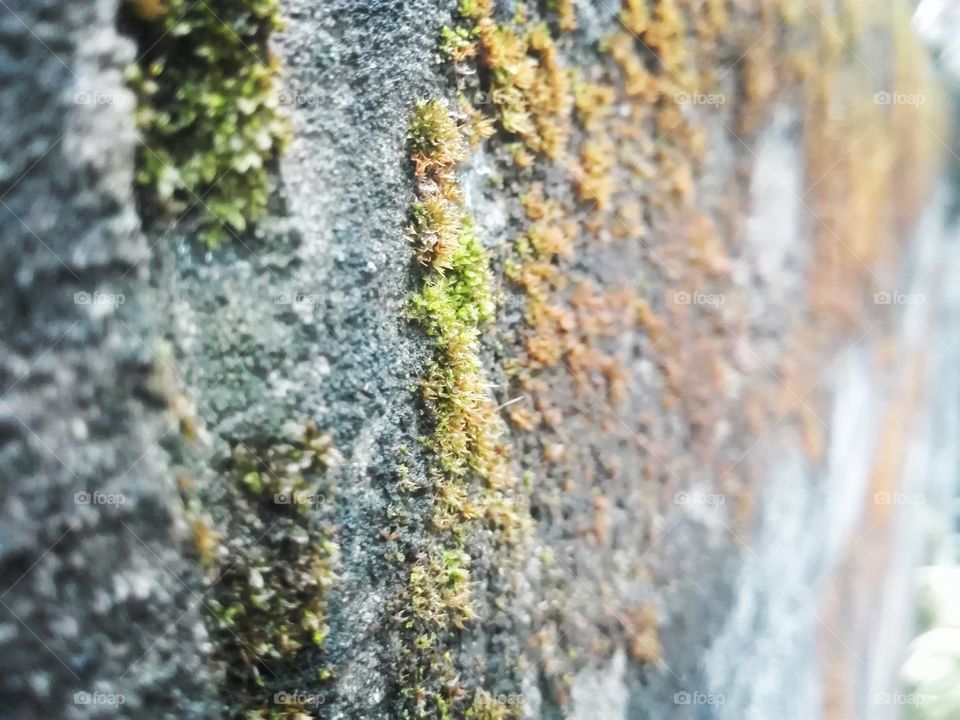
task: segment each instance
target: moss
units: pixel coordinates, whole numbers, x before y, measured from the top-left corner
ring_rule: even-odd
[[[475,617],[470,603],[469,568],[469,555],[458,549],[441,549],[413,567],[411,578],[412,609],[415,615],[423,621],[426,626],[441,628],[449,624],[462,628],[466,622]],[[432,641],[420,641],[421,650],[432,646]],[[430,636],[421,634],[421,638]]]
[[[508,153],[509,151],[517,168],[524,169],[529,169],[534,165],[535,158],[521,143],[512,143],[507,146]]]
[[[461,238],[464,232],[462,214],[457,204],[438,194],[427,197],[422,201],[414,204],[412,213],[413,219],[410,231],[417,242],[417,255],[423,265],[431,266],[438,271],[443,271],[452,267],[457,252],[463,243]]]
[[[644,332],[644,351],[652,358],[663,407],[688,419],[692,428],[705,428],[729,410],[722,399],[726,359],[735,354],[729,337],[713,331],[708,314],[688,306],[663,308],[657,298],[637,299],[640,282],[625,288],[596,287],[576,279],[601,250],[590,243],[640,242],[650,265],[641,272],[667,293],[696,288],[728,289],[728,253],[738,240],[715,201],[724,191],[700,185],[717,108],[684,100],[694,93],[720,92],[717,69],[725,57],[743,57],[731,85],[744,93],[729,115],[748,145],[748,131],[762,123],[781,85],[790,85],[787,98],[797,99],[805,88],[785,75],[774,3],[739,6],[718,0],[689,3],[682,0],[624,0],[619,18],[622,27],[600,44],[601,57],[571,72],[563,60],[585,56],[560,53],[546,26],[524,15],[506,23],[495,17],[489,4],[465,3],[461,9],[468,37],[475,38],[476,52],[462,59],[458,79],[496,120],[500,153],[491,153],[494,162],[511,157],[516,168],[503,168],[528,220],[502,264],[507,278],[524,291],[526,327],[515,335],[520,356],[508,358],[504,367],[513,384],[507,396],[523,397],[525,402],[503,409],[517,433],[536,431],[536,439],[518,440],[527,448],[539,447],[550,478],[569,476],[584,448],[557,442],[572,425],[613,434],[612,422],[594,402],[587,410],[550,386],[568,377],[575,396],[585,387],[612,405],[625,400],[630,380],[613,340],[637,328]],[[848,186],[849,178],[883,179],[891,157],[869,132],[839,163],[834,148],[850,141],[849,129],[831,127],[842,109],[817,62],[829,69],[843,45],[836,30],[823,34],[815,20],[795,36],[826,43],[812,56],[800,53],[806,73],[808,117],[804,124],[814,162],[811,178],[819,181],[810,198],[854,198],[842,215],[827,211],[825,246],[831,251],[818,266],[830,269],[849,254],[850,266],[870,260],[859,239],[843,235],[850,228],[870,228],[864,236],[879,236],[873,225],[884,219],[863,194]],[[661,663],[657,616],[652,607],[631,607],[636,598],[617,597],[618,640],[636,662]],[[561,704],[579,648],[568,632],[575,610],[559,611],[538,629],[556,648],[544,648],[540,668]],[[479,506],[460,486],[436,479],[437,522],[443,532],[459,532]],[[611,542],[610,500],[600,496],[585,523],[599,546]],[[847,267],[817,281],[832,288],[858,283]],[[424,574],[443,578],[441,554],[423,557]],[[668,479],[649,457],[636,463],[644,477]],[[731,171],[731,185],[742,186],[749,174],[749,156]],[[664,436],[660,416],[642,419],[650,437]],[[591,280],[609,283],[618,273],[595,268]],[[875,118],[853,117],[849,127],[867,128]],[[466,442],[448,449],[452,456],[469,457]],[[426,386],[450,388],[449,373]],[[531,179],[548,177],[550,197]],[[445,469],[471,476],[467,462]],[[614,477],[619,465],[611,459],[602,472]],[[878,184],[875,197],[891,197],[890,188]],[[479,505],[487,517],[495,515],[494,502]],[[571,223],[576,210],[588,210],[581,222]],[[450,397],[442,393],[432,399],[438,408]],[[838,235],[854,253],[835,247]],[[457,604],[438,600],[427,604],[442,608]],[[830,216],[854,218],[833,226]],[[424,647],[444,646],[438,635]],[[440,588],[456,597],[456,584]],[[692,432],[690,444],[703,447]],[[454,310],[436,317],[457,317]]]
[[[475,21],[487,17],[491,16],[493,9],[493,0],[461,0],[459,7],[460,14],[466,19]]]
[[[595,204],[598,209],[602,211],[610,207],[614,189],[614,179],[611,172],[615,166],[614,157],[615,150],[613,144],[607,137],[601,135],[585,142],[580,158],[581,162],[577,182],[580,200]]]
[[[641,35],[647,31],[650,25],[650,15],[648,7],[648,0],[625,0],[623,9],[620,11],[619,20],[630,32],[637,36]]]
[[[330,516],[332,488],[327,477],[328,467],[337,459],[328,436],[309,423],[299,427],[291,439],[272,442],[252,441],[235,443],[229,464],[225,504],[230,513],[216,530],[208,518],[194,522],[194,535],[208,570],[207,610],[215,658],[223,664],[225,676],[222,692],[227,709],[225,717],[296,717],[300,709],[293,705],[274,706],[273,693],[290,689],[270,686],[274,678],[288,676],[309,656],[313,665],[328,633],[326,595],[336,583],[337,546]]]
[[[690,52],[686,21],[680,8],[675,0],[659,0],[656,5],[652,19],[642,37],[645,44],[656,51],[666,77],[684,87],[689,87],[687,64]]]
[[[574,99],[579,118],[585,130],[589,132],[595,132],[602,127],[602,123],[610,117],[613,111],[613,105],[616,95],[615,89],[611,86],[594,83],[577,83],[574,87]]]
[[[460,95],[458,107],[465,118],[464,132],[470,148],[474,148],[495,133],[495,125],[493,120],[475,107],[464,97]]]
[[[198,216],[200,238],[212,247],[264,216],[268,199],[268,168],[288,142],[289,124],[280,111],[277,82],[278,61],[268,50],[269,33],[280,25],[278,0],[246,0],[236,3],[172,0],[162,3],[140,0],[129,5],[143,53],[137,65],[130,69],[129,80],[138,97],[136,120],[143,141],[138,151],[136,179],[142,204],[158,217],[171,217],[192,213]]]
[[[527,22],[522,5],[518,5],[513,24],[497,24],[493,19],[492,3],[463,0],[459,12],[468,25],[444,30],[442,47],[451,49],[456,38],[471,40],[471,47],[446,53],[456,61],[462,61],[476,56],[489,72],[490,82],[488,97],[494,106],[502,127],[507,133],[518,136],[531,151],[544,153],[552,159],[560,159],[570,133],[568,113],[570,103],[569,78],[559,65],[555,46],[546,25],[541,23],[526,27]],[[576,27],[571,3],[561,2],[558,7],[561,24],[569,29]],[[519,155],[518,164],[527,158]]]
[[[160,19],[167,13],[167,5],[161,0],[130,0],[130,5],[135,16],[141,19],[149,21],[155,21]]]
[[[635,662],[659,665],[663,663],[662,655],[663,651],[660,640],[660,623],[658,614],[655,607],[651,603],[647,603],[629,610],[620,617],[620,621],[624,635],[628,639],[627,648],[631,657]]]
[[[193,542],[203,568],[209,570],[215,566],[222,539],[221,534],[215,529],[209,516],[201,515],[194,518],[190,523]]]
[[[408,133],[411,156],[417,176],[422,178],[435,173],[447,173],[466,157],[466,147],[458,125],[446,104],[441,99],[418,102],[411,119]],[[448,192],[456,187],[449,179],[441,175]]]
[[[483,690],[478,690],[474,697],[472,705],[465,714],[466,720],[511,720],[519,716],[516,710],[488,692]]]
[[[464,57],[455,77],[496,121],[499,133],[489,157],[506,178],[505,188],[520,201],[527,221],[503,258],[504,275],[524,293],[526,326],[504,343],[508,356],[503,366],[512,384],[507,395],[524,401],[504,409],[519,444],[532,453],[540,446],[550,488],[555,486],[558,498],[539,488],[538,505],[546,506],[590,477],[577,457],[602,445],[591,439],[557,443],[574,428],[616,437],[616,423],[600,404],[567,400],[569,395],[622,402],[630,381],[616,338],[634,332],[654,366],[641,391],[655,409],[640,419],[643,437],[622,436],[624,448],[635,440],[637,472],[652,482],[671,481],[646,450],[669,434],[667,418],[683,417],[690,424],[689,446],[715,462],[717,449],[703,441],[718,417],[738,416],[723,393],[735,344],[703,308],[663,304],[660,298],[697,288],[736,293],[729,279],[729,256],[743,240],[732,218],[742,200],[734,190],[749,185],[751,154],[744,153],[711,169],[728,182],[703,182],[702,173],[719,128],[726,123],[750,146],[750,132],[766,121],[774,101],[800,102],[808,152],[811,209],[823,219],[816,231],[824,251],[815,280],[836,303],[836,287],[862,287],[863,270],[875,250],[867,244],[884,236],[878,225],[894,228],[897,222],[874,203],[877,198],[904,197],[915,182],[904,180],[901,194],[894,192],[888,169],[899,165],[913,179],[915,163],[887,145],[882,135],[888,123],[907,122],[907,107],[878,108],[869,102],[870,93],[838,97],[861,70],[842,49],[857,46],[844,25],[865,25],[865,2],[843,2],[825,26],[802,2],[730,3],[720,0],[625,0],[608,18],[621,26],[600,44],[595,62],[588,52],[563,52],[537,15],[541,8],[561,13],[559,1],[524,6],[529,10],[507,21],[487,3],[465,1],[461,6],[465,34],[475,39],[476,52]],[[583,627],[603,624],[586,607],[559,609],[535,631],[545,638],[539,662],[545,688],[562,701],[578,649],[596,650],[597,637]],[[657,612],[626,595],[610,599],[621,626],[615,640],[638,662],[661,664]],[[611,542],[611,504],[618,491],[611,486],[610,497],[598,497],[592,516],[569,525],[589,528],[598,546]],[[446,490],[451,498],[443,529],[462,527],[459,513],[476,511],[468,496]],[[597,258],[646,257],[633,279]],[[738,97],[722,111],[690,96],[731,91]],[[784,34],[776,17],[778,6],[788,7],[793,30]],[[616,479],[619,458],[604,459],[601,475]],[[804,69],[802,83],[785,72],[786,57]],[[630,251],[606,253],[607,242],[635,242]],[[725,58],[741,58],[720,86]],[[908,68],[921,68],[923,63],[899,61],[893,82]],[[436,555],[423,565],[441,577]],[[782,47],[786,36],[804,49]],[[547,13],[548,26],[566,30]],[[548,196],[532,179],[545,179]],[[448,374],[432,385],[447,388]],[[557,605],[568,599],[557,589]],[[668,412],[657,412],[657,399]]]
[[[473,221],[464,209],[453,171],[454,165],[465,157],[464,141],[455,120],[441,101],[418,103],[410,127],[412,158],[417,174],[422,180],[419,200],[414,206],[414,224],[412,228],[418,256],[427,260],[433,271],[425,277],[422,290],[411,300],[411,313],[435,343],[437,357],[423,385],[425,397],[435,419],[436,429],[430,444],[447,474],[460,477],[473,470],[489,476],[498,461],[493,456],[496,418],[492,401],[486,394],[479,355],[479,340],[483,326],[491,320],[495,309],[489,260],[479,241]]]
[[[624,90],[627,97],[641,100],[647,103],[655,103],[659,98],[659,87],[655,75],[648,70],[643,62],[636,52],[634,37],[628,33],[620,32],[609,38],[602,44],[602,49],[610,54],[613,59],[620,67],[625,77]]]
[[[696,17],[696,25],[698,34],[705,41],[710,41],[714,40],[723,34],[728,28],[729,15],[727,9],[725,0],[707,0],[706,7],[706,12]]]
[[[577,29],[576,9],[574,0],[554,0],[555,9],[558,16],[558,24],[560,28],[564,33],[568,33]]]
[[[468,113],[455,114],[440,100],[417,103],[411,119],[409,134],[411,157],[417,179],[417,196],[409,230],[423,273],[423,285],[410,301],[410,314],[433,342],[434,354],[420,387],[432,422],[432,433],[424,439],[433,459],[429,473],[429,489],[433,507],[431,541],[420,548],[411,569],[409,611],[405,624],[411,635],[414,675],[403,691],[408,703],[407,713],[417,717],[449,717],[465,703],[452,666],[453,633],[474,619],[468,541],[481,520],[499,529],[505,541],[516,537],[523,520],[506,492],[515,483],[505,458],[502,423],[484,377],[480,353],[483,329],[493,318],[496,311],[490,260],[479,239],[474,222],[466,210],[455,174],[456,165],[465,158],[469,138],[478,121]],[[400,476],[402,488],[417,489],[408,477]]]
[[[445,25],[441,32],[440,52],[454,62],[461,62],[475,55],[477,51],[474,34],[467,28],[460,26],[452,28]]]

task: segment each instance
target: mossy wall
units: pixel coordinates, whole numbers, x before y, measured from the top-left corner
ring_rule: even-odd
[[[930,150],[901,139],[909,122],[938,123],[935,92],[893,10],[850,3],[838,9],[782,3],[627,2],[620,7],[512,6],[470,1],[397,14],[386,6],[321,23],[326,41],[300,35],[295,27],[274,37],[290,66],[272,65],[294,130],[291,155],[280,161],[277,215],[259,230],[266,245],[233,247],[248,275],[259,271],[304,283],[268,322],[293,323],[318,348],[343,348],[317,389],[324,402],[310,413],[310,388],[287,396],[291,413],[308,414],[331,432],[347,461],[336,482],[357,505],[346,509],[339,494],[326,510],[348,538],[338,584],[321,583],[332,621],[321,655],[304,655],[294,676],[325,708],[294,709],[319,716],[357,712],[375,717],[588,717],[590,669],[618,662],[618,713],[638,718],[651,707],[671,708],[673,692],[709,687],[697,647],[705,652],[732,602],[738,545],[750,534],[764,477],[747,455],[772,426],[796,437],[811,469],[823,462],[827,396],[805,390],[829,366],[834,345],[875,323],[870,299],[885,287],[936,168]],[[760,137],[785,114],[802,206],[794,241],[801,264],[773,270],[749,257],[765,239],[747,231],[757,192],[751,183]],[[387,47],[382,23],[395,19],[422,73],[417,83],[392,75],[391,62],[372,57]],[[406,338],[397,350],[365,331],[342,335],[346,313],[371,311],[377,322]],[[792,282],[791,304],[778,306],[775,327],[756,314],[770,283]],[[365,592],[382,606],[365,619],[366,641],[356,638],[356,618],[336,618]],[[360,697],[353,664],[376,656],[375,691]],[[875,103],[875,92],[909,92],[930,97],[923,107]],[[400,361],[367,365],[344,338],[373,345]],[[325,166],[335,156],[372,141],[384,149]],[[392,368],[385,395],[367,384],[374,367]],[[347,228],[384,233],[367,248],[357,248]],[[884,68],[889,88],[855,58],[859,52]],[[339,195],[336,184],[348,177],[365,202]],[[686,507],[687,499],[712,498],[706,518]],[[350,59],[338,55],[346,33],[361,43]],[[389,167],[387,202],[372,177]],[[345,409],[359,393],[370,397],[359,416]],[[312,680],[301,663],[319,664],[326,677]],[[370,104],[389,96],[391,111],[372,112]],[[894,51],[882,58],[874,44],[882,36]],[[379,96],[364,84],[378,76],[385,85]],[[240,414],[246,434],[264,425]],[[338,76],[348,65],[355,80],[345,85]]]
[[[117,484],[161,499],[164,530],[144,539],[174,566],[184,589],[148,602],[192,664],[180,675],[170,669],[174,641],[158,641],[164,657],[125,683],[115,661],[94,663],[62,687],[122,686],[138,703],[109,709],[118,717],[276,718],[568,718],[572,720],[694,717],[685,697],[713,697],[708,711],[732,717],[825,718],[815,689],[825,684],[815,653],[795,637],[775,633],[785,592],[810,611],[846,526],[820,504],[836,474],[840,348],[873,358],[896,353],[903,319],[875,297],[895,290],[917,220],[929,205],[944,129],[935,86],[899,3],[685,0],[541,3],[259,0],[236,3],[131,1],[97,8],[125,39],[127,52],[110,66],[127,150],[102,206],[126,209],[109,227],[127,239],[119,256],[94,263],[89,278],[126,287],[144,310],[117,316],[137,332],[122,346],[107,332],[96,342],[126,359],[108,401],[153,424],[139,436],[116,435],[126,457],[147,456],[156,486],[117,471]],[[69,663],[106,647],[101,641],[55,637],[62,622],[36,625]],[[36,701],[47,716],[95,717],[59,691]],[[897,392],[893,362],[866,380],[880,407]],[[67,549],[19,557],[6,575],[35,561],[52,574]],[[149,508],[110,525],[104,536],[151,526]],[[858,422],[894,434],[911,422],[901,411],[891,422],[867,415]],[[71,273],[96,254],[57,244]],[[41,431],[60,451],[74,428]],[[777,656],[762,641],[770,633],[794,650]],[[11,683],[6,694],[40,691],[32,678]],[[39,227],[27,196],[10,201]],[[120,630],[138,623],[133,611],[115,620]],[[780,527],[810,530],[801,542]],[[815,633],[797,620],[801,640]]]

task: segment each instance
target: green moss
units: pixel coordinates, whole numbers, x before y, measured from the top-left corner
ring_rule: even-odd
[[[492,14],[493,4],[492,0],[461,0],[459,7],[459,12],[465,19],[476,20]]]
[[[140,0],[130,4],[143,53],[138,65],[130,69],[129,79],[138,97],[137,124],[141,134],[136,176],[142,204],[156,215],[177,217],[189,212],[198,216],[200,238],[213,247],[264,215],[268,199],[268,167],[286,145],[290,125],[280,111],[276,77],[279,65],[268,49],[268,36],[280,24],[278,0],[243,0],[239,2],[171,0],[163,4]]]
[[[436,629],[451,625],[461,627],[474,616],[470,602],[469,571],[469,556],[460,549],[438,549],[425,561],[414,566],[411,575],[411,607],[415,616],[422,621],[424,626]],[[418,643],[419,649],[424,650],[432,646],[432,642]],[[431,638],[430,633],[419,636]]]
[[[518,716],[514,709],[484,690],[478,690],[474,697],[471,707],[467,710],[465,717],[469,720],[511,720]]]
[[[457,124],[451,115],[446,103],[440,100],[431,100],[418,102],[411,119],[408,133],[409,143],[416,172],[420,176],[433,172],[448,170],[465,158],[466,154],[465,143]]]
[[[318,432],[309,422],[290,441],[237,443],[232,451],[225,498],[220,501],[230,512],[216,533],[218,548],[208,569],[209,586],[206,607],[216,656],[225,669],[225,681],[222,689],[228,717],[297,717],[295,705],[274,706],[272,694],[290,689],[269,687],[272,680],[295,671],[309,657],[313,665],[328,633],[326,596],[337,580],[335,572],[338,550],[331,522],[331,491],[325,472],[335,456],[329,436]],[[326,668],[319,680],[333,674]]]
[[[411,231],[417,242],[418,257],[423,265],[431,265],[440,270],[450,269],[453,260],[452,256],[461,244],[460,236],[463,229],[462,211],[457,205],[440,196],[433,196],[414,204]]]
[[[445,26],[441,32],[440,52],[455,62],[459,62],[475,54],[476,50],[475,42],[476,36],[469,28],[458,26],[453,28]]]
[[[428,278],[421,292],[413,299],[414,317],[421,322],[430,336],[436,340],[438,346],[444,349],[453,349],[462,345],[469,345],[476,340],[483,325],[492,319],[495,309],[491,288],[492,278],[488,264],[488,259],[477,237],[473,220],[466,216],[461,216],[462,230],[450,239],[452,248],[449,264],[443,269],[448,271]]]
[[[464,139],[449,110],[440,100],[417,104],[410,126],[411,150],[418,176],[424,179],[413,211],[414,221],[411,230],[419,257],[429,257],[431,270],[426,274],[422,290],[411,300],[411,314],[435,343],[436,356],[422,388],[437,425],[430,443],[446,473],[460,477],[472,469],[485,476],[496,461],[491,455],[496,417],[482,377],[479,342],[483,326],[493,318],[495,307],[489,259],[478,238],[474,223],[463,206],[453,167],[465,157]],[[428,209],[435,206],[443,208],[434,212]]]
[[[423,285],[410,302],[410,314],[434,343],[434,355],[420,388],[434,428],[425,441],[433,459],[428,481],[433,506],[431,538],[419,551],[410,573],[410,603],[405,624],[411,635],[411,663],[416,667],[413,679],[404,688],[408,717],[463,717],[467,700],[456,679],[451,653],[455,632],[475,618],[471,592],[469,537],[482,519],[499,528],[512,530],[524,523],[506,491],[514,484],[500,439],[503,429],[482,368],[481,341],[485,326],[493,319],[496,310],[490,261],[462,199],[454,168],[466,157],[466,140],[477,130],[470,120],[461,127],[443,101],[419,102],[414,111],[409,130],[411,157],[419,183],[409,231],[423,268]],[[408,478],[401,477],[402,488],[414,489]]]

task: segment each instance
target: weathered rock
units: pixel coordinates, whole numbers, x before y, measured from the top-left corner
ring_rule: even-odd
[[[8,121],[0,133],[4,242],[0,451],[3,485],[0,581],[3,702],[13,717],[309,717],[788,718],[878,717],[900,636],[891,630],[889,646],[869,643],[877,623],[904,622],[903,590],[885,583],[913,561],[909,518],[892,499],[927,492],[908,471],[937,446],[922,421],[946,413],[935,382],[922,378],[939,292],[931,274],[948,226],[945,190],[934,201],[939,98],[898,4],[819,3],[814,14],[791,3],[660,3],[649,18],[636,3],[577,3],[528,10],[549,32],[498,7],[501,38],[481,10],[463,19],[453,3],[282,2],[286,27],[270,41],[281,63],[279,101],[293,121],[292,145],[274,167],[269,214],[213,249],[199,241],[197,212],[175,222],[134,198],[134,96],[122,86],[122,69],[144,51],[117,32],[117,4],[101,0],[79,7],[12,3],[1,16],[0,101]],[[443,404],[417,388],[453,351],[411,318],[411,297],[438,276],[420,263],[411,209],[439,187],[462,196],[492,270],[497,313],[475,347],[495,452],[505,458],[505,490],[476,466],[459,478],[429,448]],[[443,98],[465,132],[482,112],[497,132],[438,177],[417,164],[407,131],[417,101]],[[420,602],[434,590],[454,609],[467,585],[475,619],[427,619]],[[461,28],[480,49],[457,64],[437,52],[446,26]],[[447,495],[463,489],[456,528],[437,528]],[[520,92],[536,130],[509,116],[509,92]],[[524,46],[513,75],[496,58]],[[290,589],[309,567],[312,599]],[[96,491],[105,503],[78,504],[75,493]],[[310,491],[305,507],[275,497]],[[923,106],[898,102],[896,93],[923,95]],[[897,291],[931,301],[900,303]],[[455,109],[458,90],[472,107]]]
[[[2,172],[2,366],[0,469],[2,476],[2,568],[0,572],[3,649],[0,685],[4,715],[11,718],[203,717],[216,690],[208,683],[206,631],[198,610],[203,597],[194,562],[187,554],[181,504],[166,455],[157,444],[169,430],[161,412],[167,400],[152,390],[149,381],[158,317],[148,282],[148,250],[133,203],[133,97],[122,85],[122,70],[133,58],[134,47],[115,33],[116,2],[100,1],[66,7],[55,3],[9,3],[0,19],[3,53],[0,69]]]

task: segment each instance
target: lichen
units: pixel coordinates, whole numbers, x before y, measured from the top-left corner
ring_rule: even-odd
[[[280,109],[277,80],[279,61],[268,49],[269,33],[280,26],[278,0],[244,0],[240,3],[139,0],[128,4],[130,22],[142,48],[139,62],[129,70],[129,81],[139,100],[135,120],[141,136],[136,175],[141,203],[151,216],[166,218],[191,214],[197,216],[199,237],[210,247],[240,233],[265,214],[268,200],[270,166],[288,142],[289,124]]]

